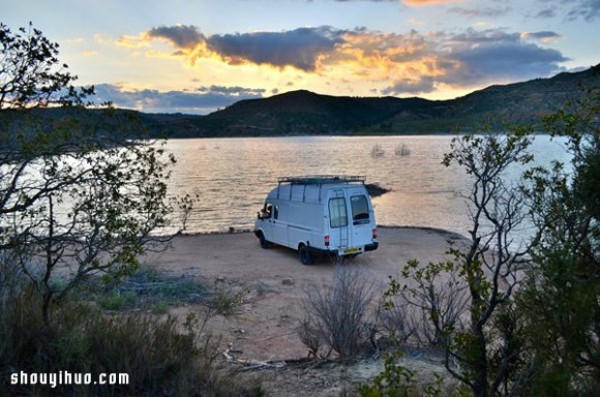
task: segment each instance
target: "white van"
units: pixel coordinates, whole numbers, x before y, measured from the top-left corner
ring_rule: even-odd
[[[364,183],[366,178],[355,176],[311,176],[309,177],[291,177],[279,178],[278,185],[268,194],[263,209],[259,212],[255,225],[255,233],[264,249],[270,247],[273,243],[299,250],[299,260],[306,265],[314,263],[316,254],[326,254],[340,257],[355,256],[361,253],[378,249],[376,222],[372,204]]]

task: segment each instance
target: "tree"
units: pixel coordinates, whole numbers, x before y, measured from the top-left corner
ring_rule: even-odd
[[[536,374],[531,389],[532,395],[598,395],[600,391],[600,122],[600,91],[591,91],[585,99],[568,103],[565,108],[545,119],[546,128],[556,136],[567,137],[567,148],[572,156],[571,167],[556,162],[551,170],[537,169],[530,175],[537,188],[531,194],[536,197],[535,216],[543,232],[540,242],[533,252],[533,262],[523,290],[519,298],[519,309],[524,313],[529,337],[532,341],[532,362],[536,362]]]
[[[533,158],[527,151],[530,144],[529,129],[514,128],[507,134],[466,135],[452,139],[450,152],[445,155],[443,165],[450,166],[455,164],[463,168],[471,179],[470,190],[464,197],[468,207],[471,228],[468,232],[471,240],[464,246],[450,246],[451,259],[445,262],[422,265],[417,261],[411,261],[404,267],[403,275],[407,280],[405,286],[393,279],[386,294],[388,305],[395,305],[392,298],[401,296],[410,304],[423,310],[430,329],[445,355],[445,365],[450,374],[470,389],[475,396],[491,396],[501,392],[508,394],[511,387],[519,382],[525,372],[522,358],[524,343],[515,310],[514,293],[520,279],[519,266],[527,262],[532,248],[537,240],[537,234],[530,240],[519,238],[519,229],[526,226],[529,210],[527,198],[522,188],[510,183],[508,172],[511,167],[527,165]]]
[[[80,105],[87,96],[93,94],[93,87],[78,89],[71,84],[78,78],[65,71],[69,66],[60,63],[58,57],[59,45],[52,42],[44,36],[40,30],[33,28],[31,22],[28,28],[20,28],[15,35],[7,26],[0,22],[0,42],[2,58],[0,62],[0,110],[45,107],[56,104],[63,105]]]
[[[51,327],[51,306],[87,277],[100,274],[118,278],[135,270],[138,265],[138,258],[145,250],[156,248],[170,239],[156,234],[157,230],[172,226],[176,232],[182,228],[191,205],[189,197],[168,199],[166,181],[169,176],[168,167],[176,161],[164,152],[164,143],[142,140],[141,126],[130,113],[116,111],[109,107],[95,111],[82,109],[84,102],[93,92],[93,88],[77,89],[70,84],[77,78],[65,71],[66,65],[58,66],[58,44],[50,42],[40,31],[31,27],[14,34],[4,25],[0,25],[0,40],[2,51],[0,62],[0,210],[0,269],[16,269],[33,283],[41,298],[41,308],[46,326]],[[180,225],[174,225],[171,215],[175,209],[181,210]],[[11,284],[5,279],[0,292]],[[37,109],[51,107],[43,113]],[[68,112],[56,106],[69,107]]]

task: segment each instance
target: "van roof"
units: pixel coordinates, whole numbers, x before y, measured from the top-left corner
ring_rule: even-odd
[[[364,185],[365,177],[353,176],[308,176],[306,177],[291,177],[279,178],[279,185],[268,194],[268,199],[282,199],[291,201],[310,202],[316,203],[321,202],[324,194],[330,190],[357,187],[361,187],[365,189]]]
[[[339,184],[358,183],[364,184],[366,180],[366,176],[355,176],[333,175],[312,175],[314,176],[291,177],[282,177],[278,178],[279,184],[285,183],[305,185]]]

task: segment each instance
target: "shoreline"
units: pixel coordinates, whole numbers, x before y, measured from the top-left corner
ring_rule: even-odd
[[[411,230],[429,231],[446,235],[454,239],[468,239],[468,237],[457,232],[451,231],[446,229],[427,226],[392,225],[377,225],[377,229],[388,229]],[[252,228],[236,229],[231,226],[229,231],[208,231],[204,232],[200,231],[192,232],[180,232],[182,233],[166,236],[175,237],[183,236],[188,237],[202,236],[217,235],[229,235],[251,233],[255,232]]]
[[[277,245],[266,249],[261,248],[258,240],[250,229],[229,232],[214,232],[181,234],[173,236],[167,249],[159,253],[147,252],[145,256],[146,262],[173,274],[182,275],[197,275],[212,280],[224,278],[246,282],[280,283],[282,278],[294,279],[296,283],[303,284],[310,282],[331,282],[333,263],[326,257],[317,258],[316,263],[308,266],[300,263],[297,250]],[[416,259],[423,263],[444,261],[450,244],[459,241],[468,241],[464,236],[450,231],[425,227],[399,226],[378,226],[379,249],[360,254],[345,265],[370,274],[370,278],[386,285],[390,275],[398,276],[402,266],[411,260]]]

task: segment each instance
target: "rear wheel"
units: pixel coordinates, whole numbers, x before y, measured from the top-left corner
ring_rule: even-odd
[[[310,265],[314,263],[315,260],[314,255],[312,255],[309,249],[306,245],[302,244],[299,248],[299,258],[302,264],[306,265]]]

